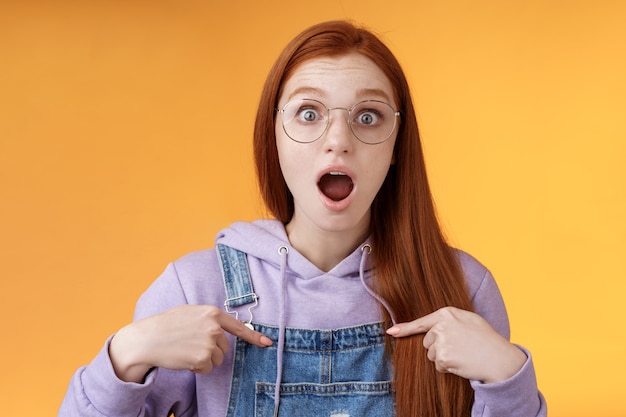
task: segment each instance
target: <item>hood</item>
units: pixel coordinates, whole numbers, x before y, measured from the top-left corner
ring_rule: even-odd
[[[279,269],[281,264],[280,246],[286,246],[290,249],[287,264],[287,268],[293,277],[303,279],[313,279],[325,275],[331,275],[340,278],[358,278],[362,254],[361,245],[352,253],[327,273],[318,268],[291,246],[284,225],[278,220],[257,220],[253,222],[237,222],[220,232],[216,238],[216,242],[237,249],[274,266]],[[370,265],[367,259],[362,271],[369,274]]]

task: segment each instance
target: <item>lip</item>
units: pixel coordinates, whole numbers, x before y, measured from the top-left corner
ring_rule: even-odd
[[[357,187],[354,174],[349,168],[343,165],[329,165],[319,172],[316,178],[316,184],[319,197],[323,205],[328,209],[332,211],[343,211],[350,205],[354,197]],[[349,176],[353,183],[353,189],[347,197],[339,201],[335,201],[329,198],[320,190],[318,185],[322,177],[332,172],[339,172]]]

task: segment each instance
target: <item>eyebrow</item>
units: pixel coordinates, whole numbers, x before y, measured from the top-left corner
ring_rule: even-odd
[[[391,99],[382,89],[372,88],[364,88],[366,89],[361,89],[356,92],[356,100],[375,99],[382,99],[387,102],[391,104]],[[295,96],[302,94],[303,95],[307,95],[307,94],[323,98],[327,98],[328,96],[325,91],[318,88],[312,87],[299,87],[290,93],[288,100],[290,100]]]
[[[299,87],[290,93],[288,100],[291,100],[294,96],[302,94],[305,95],[309,94],[314,96],[323,97],[325,98],[327,96],[323,90],[317,88],[311,87]]]
[[[377,98],[383,98],[386,102],[391,103],[391,99],[383,90],[374,88],[367,88],[358,91],[356,95],[357,99],[371,99],[372,97]]]

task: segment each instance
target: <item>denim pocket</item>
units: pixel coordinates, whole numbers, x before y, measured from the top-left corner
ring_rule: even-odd
[[[280,395],[279,416],[320,417],[388,417],[393,415],[393,401],[390,381],[383,381],[379,382],[350,382],[327,384],[313,384],[309,383],[295,384],[281,384]],[[274,417],[275,384],[267,383],[256,383],[255,417]]]

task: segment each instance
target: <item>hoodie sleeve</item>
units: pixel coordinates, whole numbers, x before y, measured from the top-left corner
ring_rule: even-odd
[[[469,381],[475,392],[475,399],[471,417],[545,417],[547,413],[547,406],[544,398],[538,390],[532,357],[529,351],[522,347],[518,346],[527,355],[527,360],[518,373],[509,379],[498,383],[486,384],[476,381]],[[476,312],[484,318],[501,334],[510,340],[510,331],[508,317],[501,294],[493,277],[489,271],[484,268],[484,273],[472,295],[472,301]],[[472,286],[470,282],[470,292]]]
[[[58,414],[59,417],[112,417],[163,416],[169,415],[170,411],[175,411],[177,416],[184,416],[186,411],[192,406],[192,394],[194,390],[189,386],[195,384],[192,373],[174,372],[163,369],[155,369],[149,372],[143,384],[123,382],[115,375],[108,351],[112,336],[107,339],[101,350],[89,365],[80,368],[73,376]],[[135,320],[156,314],[187,302],[174,265],[170,263],[163,273],[148,289],[141,297],[136,307]]]

